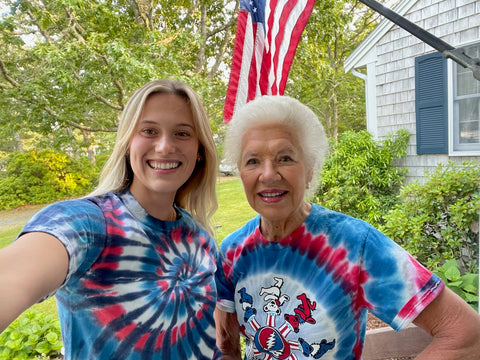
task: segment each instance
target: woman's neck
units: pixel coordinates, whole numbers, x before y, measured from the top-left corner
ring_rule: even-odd
[[[176,220],[177,215],[174,207],[174,203],[175,197],[169,194],[162,194],[148,193],[140,192],[136,191],[130,187],[130,191],[135,198],[147,213],[153,217],[163,221],[172,221]]]
[[[260,229],[263,236],[269,241],[279,241],[286,237],[290,235],[303,223],[308,216],[313,206],[309,203],[303,202],[302,203],[299,208],[286,219],[276,220],[267,219],[261,216],[260,225]]]

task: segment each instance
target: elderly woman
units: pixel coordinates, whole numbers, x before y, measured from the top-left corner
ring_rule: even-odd
[[[480,359],[480,317],[469,305],[447,288],[441,280],[420,264],[402,248],[367,223],[305,201],[306,192],[315,190],[314,184],[327,150],[327,140],[322,126],[312,111],[296,100],[285,96],[264,96],[245,105],[230,123],[226,141],[226,158],[237,165],[248,202],[260,214],[222,241],[217,272],[217,343],[226,359],[240,359],[239,333],[246,338],[245,359],[361,359],[366,330],[367,312],[371,312],[399,332],[412,322],[433,335],[433,341],[416,359]]]

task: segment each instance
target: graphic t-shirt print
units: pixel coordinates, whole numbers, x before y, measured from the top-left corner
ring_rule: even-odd
[[[284,279],[279,277],[273,277],[271,286],[248,290],[244,286],[238,291],[239,299],[243,312],[245,324],[240,326],[240,331],[251,343],[253,351],[246,356],[250,359],[272,359],[290,360],[297,359],[296,352],[301,352],[306,356],[319,359],[328,351],[335,347],[336,339],[320,339],[314,342],[309,342],[296,335],[299,331],[300,326],[316,325],[316,320],[311,315],[317,308],[317,303],[309,299],[305,293],[293,294],[281,293]],[[285,303],[291,301],[297,304],[292,313],[282,313],[282,307]],[[265,323],[260,323],[257,319],[257,311],[263,311],[266,315]],[[252,294],[248,291],[255,292],[264,300],[255,305]]]

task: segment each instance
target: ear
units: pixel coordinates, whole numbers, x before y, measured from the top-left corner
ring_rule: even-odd
[[[307,183],[310,183],[312,181],[313,177],[313,169],[311,169],[307,171],[307,175],[306,177]]]

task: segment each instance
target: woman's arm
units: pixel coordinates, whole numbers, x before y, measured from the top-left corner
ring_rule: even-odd
[[[69,256],[63,244],[56,238],[51,235],[41,232],[31,232],[23,235],[10,245],[0,250],[0,333],[4,330],[13,320],[29,307],[58,288],[64,281],[68,270]]]
[[[425,350],[415,358],[419,360],[452,360],[456,359],[460,360],[476,360],[480,359],[480,315],[473,310],[470,306],[451,290],[446,288],[419,314],[414,323],[429,333],[433,336],[433,340]]]
[[[217,307],[214,314],[216,327],[217,341],[217,346],[223,354],[223,359],[228,360],[240,360],[241,358],[240,338],[238,321],[235,313],[229,313],[218,309]]]

